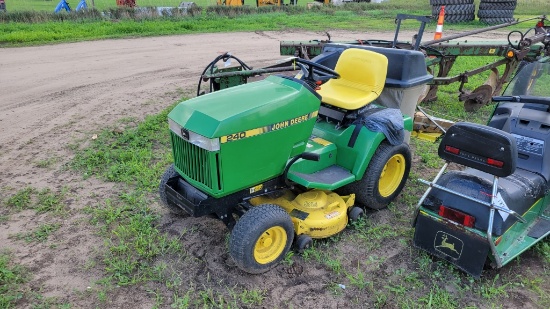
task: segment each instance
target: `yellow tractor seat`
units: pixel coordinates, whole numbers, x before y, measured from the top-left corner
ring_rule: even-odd
[[[322,97],[324,103],[348,110],[355,110],[365,106],[375,100],[380,94],[384,87],[388,65],[388,60],[386,56],[372,51],[354,48],[350,48],[343,51],[338,60],[334,70],[340,74],[340,78],[330,80],[321,86],[317,91]]]

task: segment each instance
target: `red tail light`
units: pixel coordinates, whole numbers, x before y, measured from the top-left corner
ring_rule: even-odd
[[[450,153],[452,153],[456,155],[458,155],[460,153],[460,149],[450,146],[446,145],[448,146],[445,146],[445,150]]]
[[[472,227],[473,229],[475,222],[475,217],[469,215],[454,209],[448,208],[442,205],[441,205],[439,209],[439,215],[450,220],[468,227]]]
[[[487,159],[487,164],[500,168],[502,168],[504,164],[502,161],[497,160],[490,158]]]

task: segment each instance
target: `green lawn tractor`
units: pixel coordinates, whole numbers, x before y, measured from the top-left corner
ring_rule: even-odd
[[[238,267],[249,273],[262,273],[277,265],[294,244],[299,251],[307,248],[315,238],[325,238],[342,231],[350,219],[357,219],[364,211],[357,204],[377,209],[385,207],[399,194],[405,184],[411,166],[411,156],[406,133],[412,129],[412,113],[403,115],[399,109],[384,107],[397,103],[416,105],[420,94],[418,90],[433,78],[426,71],[424,56],[419,52],[406,50],[335,45],[327,47],[326,53],[313,60],[295,59],[295,63],[303,71],[296,77],[272,75],[262,80],[209,93],[181,103],[170,112],[168,118],[174,161],[162,177],[159,188],[161,201],[172,213],[196,216],[212,215],[223,221],[231,230],[229,250]],[[328,59],[336,60],[332,69],[320,63]]]
[[[480,277],[485,266],[499,268],[507,264],[526,250],[550,234],[550,63],[533,62],[524,65],[511,82],[502,96],[492,97],[498,104],[487,126],[463,122],[452,125],[441,141],[438,151],[440,157],[447,162],[432,182],[422,181],[430,186],[419,201],[415,219],[414,245],[453,264],[460,269],[475,277]],[[467,169],[445,171],[451,162],[463,165]]]

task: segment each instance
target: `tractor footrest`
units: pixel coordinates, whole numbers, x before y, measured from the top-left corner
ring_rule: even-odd
[[[291,180],[308,188],[312,188],[332,190],[355,181],[355,175],[343,167],[336,165],[332,165],[314,173],[308,174],[296,172],[289,172],[288,177]]]
[[[531,228],[528,235],[527,236],[537,239],[546,235],[550,232],[550,220],[542,218],[540,218],[536,224]]]

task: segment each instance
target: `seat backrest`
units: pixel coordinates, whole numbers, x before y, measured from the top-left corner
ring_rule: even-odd
[[[439,146],[438,153],[441,158],[447,161],[453,162],[485,172],[496,176],[503,177],[508,176],[515,172],[518,157],[517,146],[515,138],[510,134],[501,130],[487,126],[478,124],[463,122],[458,122],[448,129]]]
[[[384,87],[387,73],[388,63],[387,57],[381,54],[372,51],[354,48],[349,48],[342,52],[334,70],[340,74],[340,79],[353,83],[356,88],[366,91],[380,94]],[[329,82],[338,82],[338,80],[332,80]]]
[[[336,79],[332,79],[322,85],[318,92],[322,97],[324,103],[347,110],[356,110],[363,107],[378,98],[384,87],[387,71],[387,66],[388,62],[387,57],[379,53],[367,50],[354,48],[350,48],[343,51],[338,60],[334,70],[339,73],[340,78]]]

